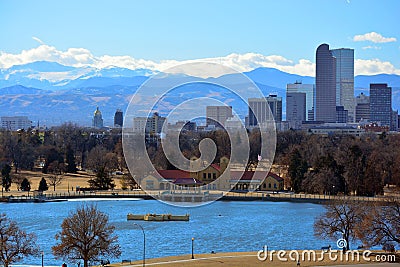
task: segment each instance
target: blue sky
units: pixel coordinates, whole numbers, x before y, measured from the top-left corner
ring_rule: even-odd
[[[239,56],[223,61],[229,63],[234,58],[237,65],[243,63],[246,70],[259,66],[269,66],[280,65],[282,70],[304,74],[312,72],[312,65],[308,70],[306,65],[315,61],[315,50],[320,43],[328,43],[333,48],[347,47],[355,49],[356,63],[356,73],[374,74],[374,72],[400,73],[400,15],[400,1],[345,0],[273,1],[212,1],[90,1],[83,0],[36,1],[2,0],[0,4],[0,24],[2,29],[0,36],[0,68],[49,57],[64,64],[79,65],[91,64],[95,61],[102,66],[109,64],[125,66],[131,68],[142,66],[157,68],[160,62],[170,60],[178,61],[205,58],[225,57],[232,54]],[[80,58],[91,57],[92,61],[85,61],[76,57],[76,51],[65,54],[71,48],[83,49],[78,51]],[[75,53],[72,61],[63,60],[71,54]],[[125,56],[131,58],[130,64],[128,58],[112,58],[116,56]],[[258,61],[273,61],[270,65]],[[57,56],[45,57],[54,52]],[[138,64],[137,60],[144,60],[142,65]],[[301,60],[309,61],[304,65]],[[293,66],[290,70],[285,65]],[[98,63],[101,57],[102,64]]]

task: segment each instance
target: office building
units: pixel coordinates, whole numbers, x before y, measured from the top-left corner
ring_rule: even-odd
[[[232,117],[232,107],[230,106],[207,106],[206,109],[206,125],[208,126],[213,125],[217,127],[221,127],[225,125],[225,123],[228,119]]]
[[[330,122],[336,122],[336,60],[332,53],[329,49],[329,45],[325,44],[321,44],[317,49],[316,54],[316,87],[315,112],[315,120],[319,121]]]
[[[16,131],[22,129],[26,130],[32,127],[32,121],[29,120],[27,116],[2,116],[1,119],[1,128],[5,129],[9,131]]]
[[[114,127],[119,128],[121,128],[123,125],[123,112],[119,109],[117,109],[114,116]]]
[[[282,122],[282,98],[275,95],[269,95],[268,97],[260,98],[248,98],[249,110],[249,116],[248,121],[249,127],[253,127],[259,124],[273,121],[278,122]]]
[[[370,119],[370,97],[362,93],[360,95],[356,97],[355,102],[356,100],[356,117],[355,122],[365,121],[369,121]]]
[[[397,131],[399,130],[398,117],[398,110],[393,110],[392,112],[391,125],[390,130],[393,131]]]
[[[287,93],[286,98],[286,119],[289,123],[289,127],[293,129],[301,129],[301,125],[303,121],[306,121],[306,93],[296,92],[294,93]]]
[[[160,134],[162,131],[163,126],[166,121],[166,118],[161,116],[156,112],[154,113],[153,113],[152,117],[146,118],[148,117],[137,117],[133,118],[133,132],[139,133],[154,134]]]
[[[378,123],[381,126],[391,126],[392,108],[392,88],[387,86],[387,84],[370,84],[370,121]]]
[[[282,120],[282,97],[278,97],[277,95],[270,94],[266,99],[270,108],[271,111],[274,118],[275,122],[281,122]]]
[[[307,116],[305,120],[308,121],[314,121],[314,109],[315,89],[315,85],[313,84],[302,84],[302,82],[296,81],[295,83],[291,84],[287,84],[286,89],[286,93],[305,93],[306,95],[306,114]]]
[[[354,90],[354,49],[344,48],[334,49],[330,50],[332,54],[335,58],[336,64],[336,106],[343,106],[348,112],[348,122],[355,122],[355,113]]]
[[[96,111],[94,113],[93,121],[92,126],[95,128],[99,128],[97,129],[103,128],[103,120],[101,110],[100,112],[99,107],[97,107]]]
[[[336,106],[336,122],[339,123],[347,123],[348,117],[348,110],[345,110],[343,106]]]

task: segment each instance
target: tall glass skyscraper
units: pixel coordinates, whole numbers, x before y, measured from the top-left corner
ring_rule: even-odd
[[[370,120],[373,122],[379,122],[383,126],[391,126],[392,108],[392,88],[387,86],[387,84],[370,84]]]
[[[336,106],[343,106],[348,112],[348,122],[355,122],[355,109],[354,86],[354,49],[345,48],[341,48],[337,49],[330,50],[332,54],[336,59]]]
[[[332,54],[332,53],[329,49],[329,45],[325,44],[321,44],[316,51],[316,90],[315,113],[315,118],[317,121],[332,122],[336,122],[336,58]]]

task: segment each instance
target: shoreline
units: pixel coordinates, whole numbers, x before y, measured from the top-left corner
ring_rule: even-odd
[[[36,191],[34,192],[22,192],[20,191],[14,195],[15,192],[9,192],[0,198],[0,202],[7,203],[47,202],[54,202],[73,199],[86,199],[91,198],[98,199],[102,198],[107,199],[123,199],[158,200],[157,197],[162,195],[163,191],[150,192],[150,195],[149,193],[142,191],[114,190],[112,191],[102,191],[80,192],[73,191],[71,192],[47,192],[40,193]],[[281,202],[307,203],[318,204],[324,204],[334,200],[343,199],[345,196],[318,195],[310,194],[295,194],[283,193],[261,192],[249,192],[245,193],[241,192],[229,192],[221,197],[203,202],[222,201],[258,201]],[[383,203],[389,200],[392,197],[368,197],[346,196],[346,198],[356,201],[379,202]],[[186,196],[186,194],[175,193],[175,197]],[[222,192],[214,191],[214,195],[222,194]],[[192,203],[198,203],[202,201],[195,201]],[[171,203],[180,203],[179,201]]]

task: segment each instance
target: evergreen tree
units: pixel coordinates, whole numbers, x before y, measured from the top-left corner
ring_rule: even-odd
[[[20,189],[23,191],[30,191],[31,187],[30,181],[26,178],[24,178],[21,184]]]
[[[47,191],[48,189],[47,181],[46,181],[44,177],[42,177],[41,181],[40,181],[38,190],[41,191]]]
[[[68,146],[67,148],[66,155],[66,164],[67,164],[66,168],[66,172],[69,173],[75,173],[77,172],[77,168],[75,162],[75,158],[74,153],[71,147],[72,146]]]
[[[307,163],[302,157],[299,150],[296,147],[292,152],[289,159],[289,163],[288,174],[291,180],[292,190],[296,192],[298,192],[302,190],[302,183],[305,178],[305,175],[308,169],[308,165]]]
[[[11,179],[10,172],[11,174],[11,166],[7,164],[2,168],[1,172],[2,176],[2,187],[6,192],[10,190],[12,180]]]

